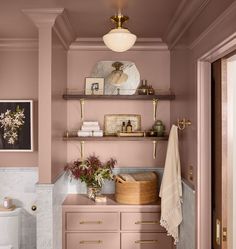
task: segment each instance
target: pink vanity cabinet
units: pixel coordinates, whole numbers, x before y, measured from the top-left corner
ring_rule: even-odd
[[[160,203],[156,203],[151,205],[124,205],[116,203],[112,195],[108,195],[108,202],[105,204],[97,204],[90,200],[84,195],[71,194],[67,196],[62,208],[63,214],[63,249],[174,249],[172,238],[166,235],[166,231],[159,225],[160,217]]]

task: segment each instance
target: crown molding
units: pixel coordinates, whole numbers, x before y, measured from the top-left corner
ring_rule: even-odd
[[[70,46],[70,50],[75,50],[94,51],[111,51],[105,45],[102,39],[103,38],[77,38]],[[167,44],[162,41],[162,39],[158,38],[138,38],[135,44],[129,51],[159,51],[168,50],[168,48]]]
[[[193,49],[205,38],[218,27],[228,19],[232,17],[235,17],[236,11],[236,2],[233,2],[216,20],[204,31],[189,45],[189,49]]]
[[[182,0],[173,17],[167,29],[167,31],[165,35],[164,34],[164,39],[168,45],[170,49],[172,49],[182,37],[186,31],[207,5],[210,1],[211,0],[191,0],[193,1],[186,0]]]
[[[31,21],[32,21],[37,28],[46,27],[54,28],[53,29],[62,43],[65,48],[68,49],[71,43],[75,38],[75,33],[69,20],[67,13],[64,8],[51,8],[47,9],[26,9],[22,10],[23,13],[28,16]]]
[[[52,27],[54,24],[57,17],[63,13],[64,9],[62,8],[54,8],[42,9],[38,8],[40,9],[23,9],[22,11],[25,15],[29,17],[30,20],[34,23],[36,27],[40,28],[41,27],[47,26]]]
[[[17,51],[34,51],[38,50],[38,40],[36,39],[20,39],[22,38],[16,39],[5,39],[1,38],[0,41],[0,51],[12,51],[10,50]]]
[[[76,36],[72,26],[69,20],[66,10],[64,10],[57,18],[53,27],[54,30],[57,35],[63,44],[66,49],[69,49],[70,44],[75,40]]]

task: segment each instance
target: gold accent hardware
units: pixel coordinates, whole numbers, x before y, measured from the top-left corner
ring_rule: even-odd
[[[32,205],[31,209],[32,211],[36,211],[37,210],[37,206],[36,205]]]
[[[157,111],[158,99],[153,99],[153,117],[154,121],[156,121],[157,113]]]
[[[159,224],[159,222],[157,221],[138,221],[134,223],[137,225],[150,225]]]
[[[192,181],[193,181],[193,167],[191,164],[189,167],[189,180]]]
[[[158,240],[138,240],[134,242],[137,244],[153,244],[158,243]]]
[[[81,149],[80,153],[81,151],[81,159],[84,159],[84,146],[85,142],[83,141],[81,141],[80,143]]]
[[[227,241],[227,227],[224,227],[223,230],[223,235],[222,239],[224,242]]]
[[[113,16],[110,18],[112,22],[114,22],[116,25],[116,29],[120,29],[124,28],[123,25],[123,23],[127,22],[129,19],[129,17],[127,16],[125,16],[120,13],[117,13],[119,14]]]
[[[79,242],[81,243],[79,244],[100,244],[104,241],[100,240],[89,240],[85,241],[87,240],[83,240]]]
[[[156,154],[157,148],[157,142],[155,139],[153,142],[153,159],[156,159],[157,155],[156,156],[157,152]]]
[[[180,130],[184,130],[186,127],[191,125],[193,123],[191,121],[186,119],[187,118],[182,118],[184,119],[178,119],[177,121],[177,125],[179,129]]]
[[[80,99],[80,103],[81,113],[81,119],[83,122],[84,118],[84,108],[85,100],[84,99]]]
[[[221,223],[219,219],[216,219],[216,244],[220,246],[221,242]]]
[[[81,221],[80,224],[102,224],[102,221]]]

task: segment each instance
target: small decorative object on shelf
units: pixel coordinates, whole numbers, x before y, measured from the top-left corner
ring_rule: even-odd
[[[84,121],[82,125],[81,130],[78,131],[78,136],[81,137],[88,137],[92,136],[97,137],[102,137],[103,135],[103,130],[101,130],[99,125],[98,121]]]
[[[149,89],[147,84],[147,80],[143,80],[142,79],[141,84],[137,90],[137,93],[140,95],[147,95],[148,93],[148,89]]]
[[[157,120],[154,124],[152,128],[153,131],[157,133],[155,134],[160,137],[164,136],[165,134],[165,127],[162,121],[161,120]]]
[[[130,132],[135,131],[133,132],[140,131],[141,131],[141,115],[133,114],[109,114],[104,116],[104,132],[106,136],[115,136],[120,132],[123,130],[123,123],[128,124],[129,120],[132,128]],[[127,126],[126,124],[125,131],[126,133],[127,131]]]
[[[90,77],[90,78],[88,77],[86,78],[85,79],[85,94],[88,95],[103,95],[104,93],[104,82],[105,82],[104,78],[98,77],[94,78]]]
[[[122,123],[121,131],[122,133],[126,132],[126,126],[124,120]]]
[[[155,91],[153,87],[152,86],[147,84],[147,80],[143,80],[142,79],[141,84],[137,90],[137,93],[140,95],[154,95],[155,93]]]
[[[143,137],[145,136],[145,132],[141,131],[138,131],[134,132],[118,132],[117,135],[119,137]]]
[[[155,91],[151,85],[149,85],[148,88],[148,95],[154,95],[155,93]]]
[[[128,133],[132,133],[132,127],[131,122],[129,119],[126,127],[126,132]]]
[[[87,193],[89,198],[94,200],[96,196],[97,196],[101,195],[101,189],[103,185],[105,180],[113,180],[113,175],[112,170],[114,167],[117,161],[116,160],[112,158],[103,164],[98,157],[94,155],[93,155],[86,158],[88,159],[82,160],[78,160],[74,161],[74,163],[66,165],[65,170],[65,171],[69,173],[71,177],[77,180],[81,180],[81,182],[85,182],[87,186]]]

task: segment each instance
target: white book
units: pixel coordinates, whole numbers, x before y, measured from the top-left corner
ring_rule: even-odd
[[[86,126],[82,125],[81,130],[84,131],[99,131],[100,129],[100,127],[98,126]]]
[[[102,137],[103,135],[103,130],[95,131],[85,131],[79,130],[77,134],[79,137],[92,137],[90,136],[98,137]]]
[[[84,121],[83,124],[85,126],[99,126],[99,122],[97,121]]]
[[[92,136],[92,132],[90,131],[80,131],[82,130],[78,131],[78,133],[77,133],[79,137],[87,137]]]

